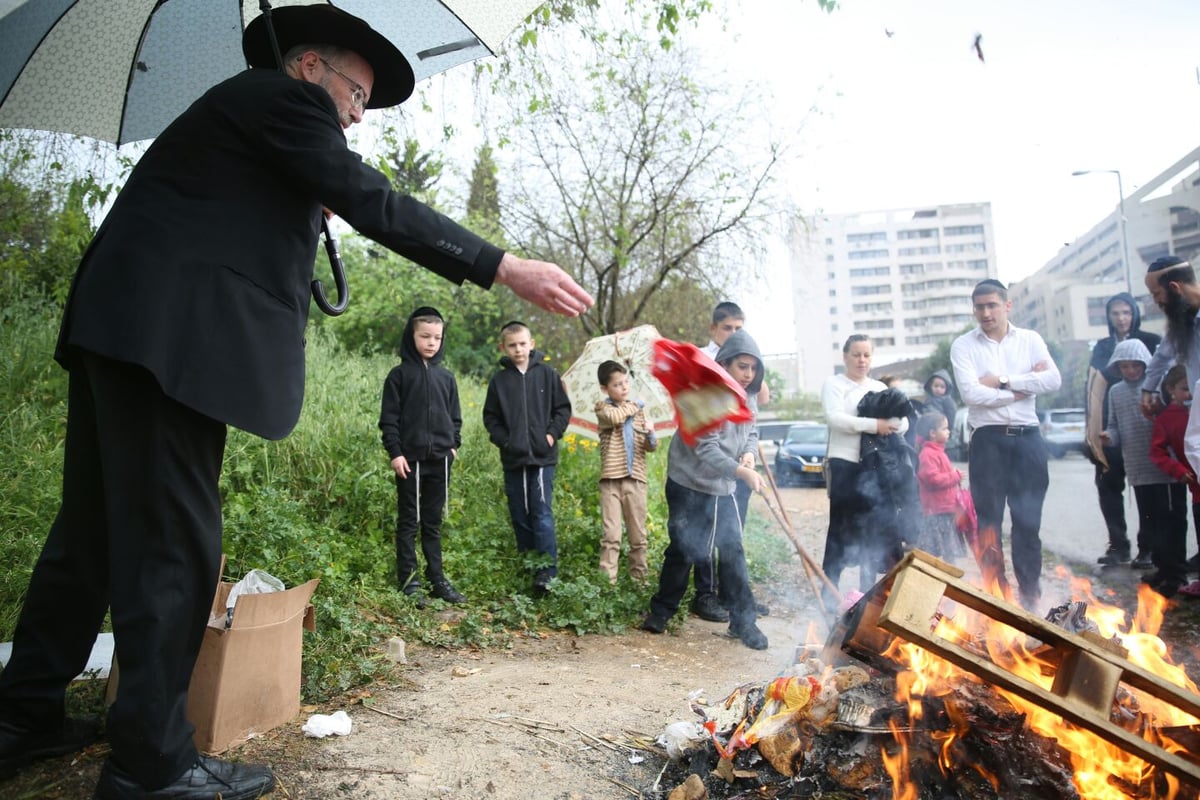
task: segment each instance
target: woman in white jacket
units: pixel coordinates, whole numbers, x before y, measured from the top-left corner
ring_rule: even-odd
[[[836,586],[847,563],[855,559],[861,542],[861,522],[869,508],[867,499],[859,492],[861,435],[866,434],[885,435],[904,432],[908,428],[907,420],[899,418],[881,419],[858,416],[857,407],[864,394],[873,391],[883,392],[887,387],[881,382],[868,376],[874,347],[866,334],[851,334],[842,347],[845,372],[829,377],[822,386],[822,403],[829,432],[825,466],[828,491],[830,500],[829,524],[822,568]]]

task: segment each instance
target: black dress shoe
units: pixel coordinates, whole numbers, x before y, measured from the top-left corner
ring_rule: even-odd
[[[448,603],[456,605],[460,605],[466,603],[467,599],[464,595],[453,587],[448,580],[443,579],[439,581],[435,581],[431,583],[430,592],[430,596],[443,600]]]
[[[96,787],[92,800],[218,800],[253,800],[271,792],[276,787],[271,769],[264,765],[244,764],[200,756],[194,764],[168,785],[154,790],[146,790],[132,777],[109,759],[105,764]]]
[[[691,613],[707,621],[718,622],[729,622],[729,612],[721,606],[716,595],[708,593],[695,596],[690,606]]]
[[[8,722],[0,722],[0,778],[5,778],[32,762],[41,759],[65,755],[76,752],[99,738],[100,726],[96,719],[66,718],[61,726],[51,731],[38,732]]]

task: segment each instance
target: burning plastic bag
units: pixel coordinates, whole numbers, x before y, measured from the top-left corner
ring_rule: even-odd
[[[678,761],[707,741],[708,734],[699,722],[679,721],[669,724],[666,728],[657,738],[657,743],[664,747],[671,761]]]
[[[754,416],[748,405],[745,392],[728,373],[692,344],[659,339],[654,342],[654,359],[651,371],[672,397],[679,434],[688,445],[694,445],[701,435],[720,426],[724,421],[739,422],[753,421]]]

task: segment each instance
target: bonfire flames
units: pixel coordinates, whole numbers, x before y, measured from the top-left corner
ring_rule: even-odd
[[[1051,626],[1029,617],[1047,644],[1022,629],[1020,610],[1008,606],[998,622],[969,604],[942,599],[928,635],[958,648],[950,660],[875,626],[871,611],[905,588],[896,577],[910,557],[844,616],[823,650],[809,646],[786,674],[769,682],[739,687],[715,708],[693,704],[703,722],[675,724],[661,738],[676,766],[694,774],[670,798],[860,798],[901,800],[964,798],[1126,800],[1193,800],[1198,797],[1200,766],[1188,752],[1198,740],[1196,687],[1180,667],[1173,664],[1158,633],[1166,601],[1146,587],[1139,591],[1139,611],[1130,621],[1124,611],[1097,601],[1087,580],[1072,579],[1073,601],[1050,612]],[[919,554],[918,560],[935,563],[953,573],[955,569]],[[1115,654],[1097,659],[1097,646]],[[841,651],[849,652],[865,663],[852,663]],[[695,775],[709,777],[698,791]],[[994,680],[998,668],[1013,677]]]

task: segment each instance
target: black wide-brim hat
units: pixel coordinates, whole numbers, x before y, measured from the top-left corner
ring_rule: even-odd
[[[272,10],[270,14],[281,54],[286,54],[293,46],[309,44],[328,44],[353,51],[367,61],[374,73],[374,82],[366,108],[385,108],[403,103],[413,92],[415,81],[411,65],[397,47],[359,18],[326,4],[283,6]],[[278,68],[267,30],[266,15],[261,14],[251,21],[244,31],[242,46],[245,57],[251,67]]]

